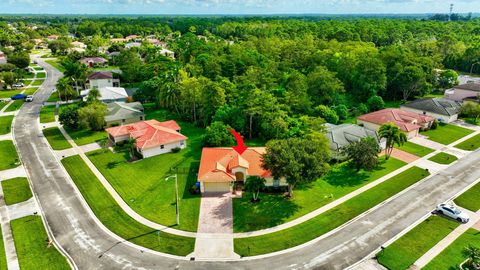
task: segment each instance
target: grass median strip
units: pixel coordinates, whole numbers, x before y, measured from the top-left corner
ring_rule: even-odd
[[[63,135],[58,127],[50,127],[52,128],[47,128],[42,131],[44,135],[53,149],[56,150],[62,150],[67,149],[72,147],[70,144]]]
[[[378,204],[417,182],[429,175],[429,173],[423,169],[417,167],[413,167],[366,191],[322,214],[305,222],[290,228],[281,231],[260,236],[244,238],[238,238],[234,240],[235,252],[243,256],[251,256],[269,253],[293,247],[304,243],[314,239],[338,227],[373,207]]]
[[[379,263],[391,270],[405,270],[441,240],[459,226],[459,223],[441,216],[431,216],[376,255]]]
[[[20,165],[19,160],[19,158],[14,145],[12,141],[10,140],[2,140],[4,141],[0,141],[0,171],[14,168]]]
[[[141,246],[157,251],[181,256],[185,256],[192,252],[194,248],[195,239],[193,238],[179,236],[166,233],[156,230],[139,223],[124,212],[87,166],[81,158],[77,155],[66,158],[61,161],[92,210],[100,221],[111,231],[124,239]]]
[[[16,178],[10,179],[2,181],[1,183],[4,193],[4,197],[6,205],[11,205],[25,201],[31,198],[32,194],[27,178],[23,177],[18,177]]]
[[[469,151],[473,151],[479,148],[480,146],[480,134],[475,136],[474,136],[471,138],[454,146],[455,147],[464,150]]]
[[[454,200],[455,204],[465,208],[474,212],[477,212],[480,208],[480,183],[478,183],[472,187]]]
[[[409,153],[415,155],[419,157],[422,157],[431,153],[435,151],[435,150],[410,142],[405,142],[402,146],[398,147],[395,147],[398,149]]]
[[[13,115],[10,115],[6,116],[1,116],[0,119],[0,135],[2,135],[7,134],[11,132],[11,125],[14,117]]]
[[[11,221],[11,226],[20,268],[23,270],[34,270],[38,269],[61,270],[70,269],[70,267],[65,257],[64,258],[52,244],[49,244],[49,239],[47,235],[40,216],[28,216]]]
[[[429,160],[437,163],[447,165],[459,159],[457,157],[447,153],[441,152],[437,154],[430,158],[429,159]]]

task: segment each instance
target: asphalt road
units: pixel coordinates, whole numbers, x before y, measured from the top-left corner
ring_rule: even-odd
[[[157,253],[149,252],[120,240],[98,223],[80,196],[76,193],[71,180],[51,151],[40,130],[38,119],[42,101],[46,100],[61,74],[39,58],[38,63],[45,68],[49,76],[36,95],[34,102],[25,104],[15,119],[13,130],[20,156],[30,177],[35,195],[42,209],[49,227],[57,242],[68,254],[79,269],[256,269],[343,269],[359,261],[390,239],[429,212],[434,209],[435,205],[450,198],[480,177],[480,151],[475,152],[462,159],[447,170],[424,181],[393,200],[384,204],[334,233],[317,242],[298,250],[266,258],[231,262],[205,262],[181,260],[166,257]]]

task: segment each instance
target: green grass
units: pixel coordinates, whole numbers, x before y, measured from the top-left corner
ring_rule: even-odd
[[[76,130],[72,130],[65,127],[65,129],[69,135],[70,135],[77,145],[84,145],[100,141],[107,139],[107,133],[104,131],[93,131],[85,129]]]
[[[43,67],[37,66],[33,66],[33,67],[36,71],[40,71],[44,70]]]
[[[44,80],[35,80],[29,85],[34,86],[39,86],[43,84]]]
[[[441,240],[459,226],[459,223],[443,217],[437,216],[431,216],[383,250],[377,254],[377,259],[379,263],[391,270],[405,270]]]
[[[28,73],[22,78],[26,79],[30,79],[34,78],[35,74],[33,73]]]
[[[11,205],[25,201],[32,197],[32,193],[27,178],[23,177],[19,177],[11,179],[2,181],[1,183],[4,193],[4,197],[6,205]]]
[[[24,92],[25,95],[32,95],[37,91],[39,87],[28,87],[30,88],[26,88],[26,90]]]
[[[37,72],[36,74],[36,78],[39,79],[46,78],[46,73],[44,72]]]
[[[176,255],[185,256],[192,252],[194,248],[195,238],[184,237],[161,232],[143,225],[133,219],[122,210],[96,177],[90,170],[82,159],[78,155],[65,158],[61,161],[92,210],[102,223],[111,231],[124,239],[141,246],[158,251]],[[142,178],[138,178],[130,183],[136,182]],[[164,181],[159,178],[158,181]]]
[[[391,100],[387,101],[385,101],[385,103],[384,107],[387,108],[399,108],[403,103],[403,101],[399,100],[395,101]]]
[[[299,245],[316,238],[336,228],[366,211],[371,208],[424,178],[428,175],[428,172],[418,167],[413,167],[405,171],[374,187],[362,193],[324,213],[314,218],[293,227],[277,232],[255,237],[242,238],[234,239],[235,252],[243,256],[251,256],[269,253],[293,247]]]
[[[43,106],[40,112],[40,123],[45,123],[54,122],[55,120],[55,109],[56,105],[49,105],[47,106]]]
[[[327,175],[308,185],[301,186],[297,186],[294,191],[294,199],[287,200],[281,193],[271,194],[260,194],[261,201],[254,204],[250,202],[251,195],[247,193],[241,198],[233,199],[234,225],[234,232],[241,232],[252,231],[272,227],[297,218],[325,205],[401,167],[407,164],[399,160],[391,158],[386,162],[385,157],[381,157],[379,166],[374,170],[370,172],[363,170],[357,173],[355,169],[348,166],[348,163],[344,163],[333,166],[331,170]]]
[[[19,159],[14,145],[12,141],[10,140],[4,140],[0,141],[0,171],[3,170],[11,169],[17,167],[20,163],[19,164]]]
[[[5,112],[10,112],[15,111],[20,109],[20,107],[26,102],[23,100],[15,100],[13,103],[8,106],[5,110]]]
[[[54,150],[62,150],[67,149],[72,147],[70,144],[63,135],[58,127],[52,127],[43,130],[43,133],[46,138],[51,146]]]
[[[441,152],[437,154],[430,158],[428,159],[431,161],[441,164],[450,164],[458,159],[457,157],[447,153]]]
[[[58,70],[63,73],[64,71],[65,73],[65,67],[64,69],[63,65],[58,62],[58,59],[52,59],[50,60],[45,60],[45,62],[51,65]]]
[[[5,248],[3,240],[3,237],[0,237],[0,269],[7,269],[7,262],[6,257]],[[0,236],[2,235],[2,231],[0,226]]]
[[[47,102],[55,102],[60,101],[59,94],[58,96],[58,91],[56,91],[52,92],[52,93],[48,99]]]
[[[11,90],[0,90],[0,98],[10,98],[10,97],[20,93],[23,90],[21,89],[15,89]]]
[[[8,102],[0,101],[0,110],[8,104]]]
[[[431,153],[435,151],[436,150],[410,142],[407,141],[401,146],[400,147],[396,146],[395,148],[409,153],[419,157],[422,157]]]
[[[34,270],[39,269],[57,270],[71,269],[65,257],[52,245],[49,246],[49,238],[45,230],[42,220],[40,216],[27,216],[22,218],[11,221],[11,226],[20,267],[23,270]]]
[[[447,145],[452,143],[474,132],[473,130],[472,130],[457,126],[448,124],[439,124],[437,129],[421,132],[421,134],[428,137],[428,139],[442,144]]]
[[[477,212],[480,208],[480,183],[478,183],[472,187],[454,200],[455,204],[456,204],[462,207],[470,210],[474,212]]]
[[[423,268],[423,270],[455,270],[460,269],[459,265],[468,258],[463,254],[465,246],[472,245],[480,249],[480,231],[473,229],[469,229],[458,238],[438,255]]]
[[[471,138],[454,146],[455,147],[460,149],[469,151],[473,151],[479,148],[480,146],[480,134],[475,136],[474,136]]]
[[[11,132],[11,126],[14,116],[12,115],[9,115],[5,116],[1,116],[0,119],[0,135],[2,135],[7,134]]]

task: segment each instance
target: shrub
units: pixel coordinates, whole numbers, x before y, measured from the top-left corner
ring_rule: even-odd
[[[78,106],[76,105],[70,105],[65,107],[61,107],[59,115],[59,122],[63,125],[71,129],[76,130],[79,128],[79,119]]]
[[[334,108],[340,120],[344,120],[347,119],[348,115],[348,109],[345,105],[341,104],[342,105],[338,105]]]
[[[226,146],[230,146],[235,144],[235,140],[232,134],[227,129],[231,127],[227,125],[226,126],[223,122],[217,121],[212,123],[209,127],[206,128],[206,132],[203,138],[203,145],[213,147]]]
[[[435,119],[432,123],[431,127],[429,128],[433,130],[437,129],[438,125],[438,121]]]
[[[339,121],[339,117],[336,112],[332,109],[324,105],[320,105],[315,108],[315,110],[316,114],[324,119],[329,123],[335,124]]]
[[[180,152],[181,148],[180,147],[176,147],[172,149],[171,150],[172,153],[176,153]]]
[[[380,110],[384,108],[385,104],[383,100],[380,96],[375,95],[375,96],[370,97],[367,101],[367,104],[370,111],[375,111]]]

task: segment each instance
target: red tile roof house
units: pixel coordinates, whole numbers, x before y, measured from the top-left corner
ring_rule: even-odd
[[[180,133],[180,126],[173,120],[162,122],[155,120],[149,120],[147,121],[142,121],[131,124],[108,128],[106,130],[111,141],[116,144],[117,143],[129,140],[131,138],[136,139],[136,149],[143,158],[146,158],[170,152],[175,148],[180,148],[182,149],[186,147],[186,141],[188,138]]]
[[[432,124],[435,119],[431,116],[423,115],[399,109],[392,108],[388,108],[378,111],[374,112],[357,117],[357,124],[362,125],[368,129],[378,131],[381,125],[391,122],[396,124],[400,129],[406,133],[408,140],[418,135],[420,130],[425,130],[430,128]]]
[[[81,63],[90,67],[101,66],[105,66],[108,64],[108,60],[105,59],[101,57],[87,57],[79,60],[80,62]]]
[[[243,184],[248,176],[259,176],[266,179],[266,186],[287,186],[286,180],[274,180],[271,174],[271,172],[262,168],[262,156],[265,152],[265,147],[250,147],[241,155],[231,148],[203,148],[198,175],[198,182],[200,182],[200,189],[202,193],[224,192],[232,192],[233,183],[238,183]]]

